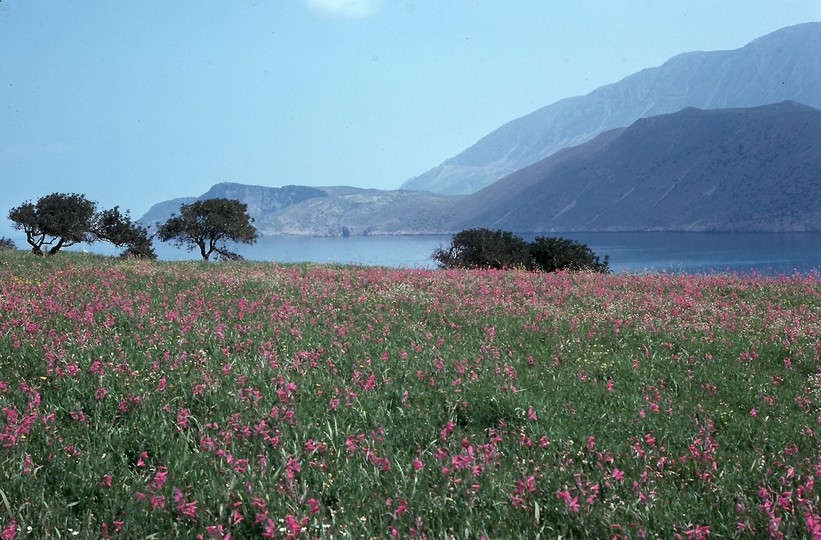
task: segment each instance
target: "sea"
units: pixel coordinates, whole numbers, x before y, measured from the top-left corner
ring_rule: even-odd
[[[632,233],[560,233],[551,235],[573,239],[586,244],[601,258],[608,256],[610,268],[615,272],[637,273],[652,272],[685,273],[754,273],[773,276],[782,275],[821,273],[821,233],[697,233],[675,232],[637,232]],[[233,245],[228,248],[240,254],[247,260],[261,261],[335,263],[402,268],[436,268],[431,256],[434,248],[448,246],[451,235],[421,235],[412,236],[318,237],[276,236],[261,237],[254,245]],[[200,258],[197,250],[190,252],[155,240],[155,248],[160,260],[184,260]],[[88,246],[78,245],[69,249],[90,251],[112,255],[117,251],[105,243]],[[25,247],[25,241],[14,238],[19,249]],[[532,240],[535,235],[524,235],[525,239]]]

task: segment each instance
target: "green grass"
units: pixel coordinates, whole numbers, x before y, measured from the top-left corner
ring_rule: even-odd
[[[685,537],[812,537],[821,526],[816,482],[821,471],[818,431],[821,427],[821,279],[818,275],[771,278],[747,276],[548,274],[493,271],[438,271],[273,263],[149,263],[70,253],[41,259],[22,252],[0,251],[0,528],[7,537],[222,537],[365,538],[392,536],[428,538]]]

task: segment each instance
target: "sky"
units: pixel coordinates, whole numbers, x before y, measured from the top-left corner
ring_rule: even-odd
[[[118,205],[138,218],[158,201],[202,194],[218,182],[235,182],[276,187],[286,185],[344,185],[390,189],[452,157],[503,124],[566,97],[582,95],[684,52],[736,49],[765,34],[793,24],[821,20],[821,0],[193,0],[121,2],[106,0],[0,0],[0,210],[5,218],[10,208],[53,192],[81,193],[104,209]],[[0,236],[10,236],[11,222],[0,219]]]

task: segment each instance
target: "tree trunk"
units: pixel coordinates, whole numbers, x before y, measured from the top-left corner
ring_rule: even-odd
[[[49,256],[53,256],[54,255],[60,250],[64,243],[64,239],[60,238],[57,244],[52,247],[48,252]]]

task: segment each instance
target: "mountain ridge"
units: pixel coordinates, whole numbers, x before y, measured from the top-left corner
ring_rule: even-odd
[[[485,136],[467,149],[430,170],[403,183],[402,189],[427,190],[444,194],[470,194],[521,168],[545,158],[563,148],[578,145],[609,129],[627,126],[639,118],[675,112],[684,108],[717,109],[736,107],[749,107],[792,100],[821,109],[821,36],[821,23],[812,22],[783,28],[754,40],[737,50],[688,52],[676,55],[660,66],[641,70],[618,81],[598,88],[585,95],[565,98],[505,124]]]
[[[709,110],[687,108],[675,113],[639,119],[627,127],[610,130],[581,145],[565,148],[469,196],[446,196],[420,191],[362,189],[342,186],[315,188],[294,185],[281,188],[224,183],[216,185],[199,198],[222,197],[238,198],[246,203],[262,235],[350,236],[454,233],[465,228],[480,227],[538,233],[596,231],[703,231],[780,232],[821,231],[821,118],[821,111],[792,101],[756,107]],[[159,203],[141,219],[142,223],[156,222],[163,211],[169,217],[175,202],[195,199],[181,199]]]
[[[564,149],[541,161],[524,168],[462,200],[453,213],[452,228],[459,229],[479,226],[529,232],[614,231],[703,231],[792,232],[821,230],[821,121],[821,111],[792,101],[758,107],[709,110],[687,108],[675,113],[640,119],[627,127],[610,130],[581,145]]]
[[[232,198],[245,203],[257,229],[262,235],[353,236],[418,234],[435,233],[442,229],[447,211],[460,197],[450,197],[423,191],[369,189],[344,186],[315,187],[290,185],[281,187],[272,187],[224,182],[216,184],[199,197],[180,198],[155,204],[137,221],[152,229],[178,211],[180,204],[211,198]]]

